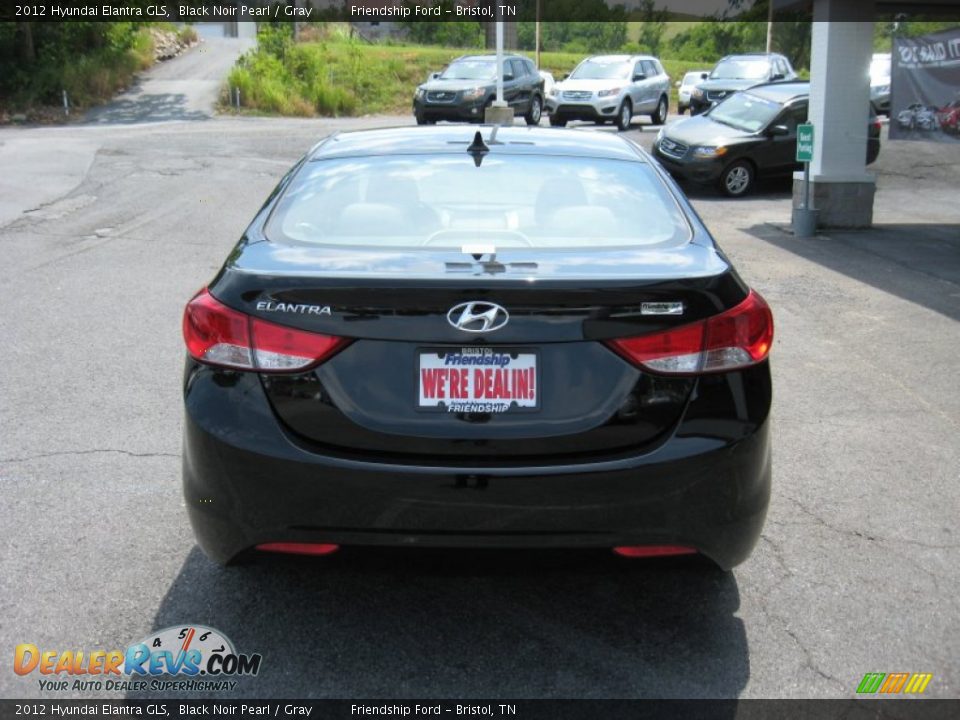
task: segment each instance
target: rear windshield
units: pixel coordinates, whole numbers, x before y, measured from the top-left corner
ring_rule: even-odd
[[[265,233],[273,241],[342,246],[415,249],[419,248],[463,250],[468,247],[576,249],[623,246],[675,246],[689,241],[690,229],[675,200],[650,166],[640,162],[557,156],[487,155],[478,168],[468,153],[463,154],[383,156],[315,160],[306,164],[288,188],[269,218]]]

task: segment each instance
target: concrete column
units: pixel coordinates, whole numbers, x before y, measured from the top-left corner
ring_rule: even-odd
[[[866,153],[869,111],[869,67],[873,48],[874,0],[815,0],[811,55],[811,86],[809,121],[815,125],[814,161],[811,165],[811,196],[820,227],[869,227],[872,223],[875,177],[866,171]],[[801,172],[794,175],[794,207],[799,206],[803,193]],[[852,16],[863,17],[863,21],[842,21]]]

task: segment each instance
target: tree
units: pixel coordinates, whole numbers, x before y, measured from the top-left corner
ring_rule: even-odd
[[[653,55],[659,55],[668,14],[665,10],[655,10],[655,0],[642,0],[638,11],[641,18],[638,40],[638,44],[642,50]]]
[[[33,22],[27,21],[16,23],[16,30],[19,37],[18,50],[17,54],[19,59],[26,64],[32,64],[36,59],[36,54],[34,45],[32,23]]]

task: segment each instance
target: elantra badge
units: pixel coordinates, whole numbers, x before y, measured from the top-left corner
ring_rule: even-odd
[[[641,315],[682,315],[684,311],[684,306],[683,302],[666,301],[668,302],[645,302],[641,303]]]
[[[504,308],[494,303],[480,302],[465,302],[452,307],[447,314],[447,320],[456,329],[472,333],[479,333],[492,332],[505,326],[509,319],[509,314]]]

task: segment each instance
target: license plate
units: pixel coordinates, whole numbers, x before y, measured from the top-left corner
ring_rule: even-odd
[[[426,349],[419,351],[418,376],[418,410],[460,413],[499,413],[538,410],[539,404],[538,353],[527,349],[474,347]]]

